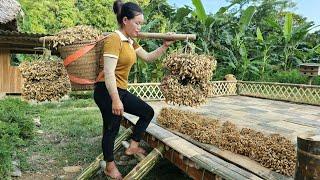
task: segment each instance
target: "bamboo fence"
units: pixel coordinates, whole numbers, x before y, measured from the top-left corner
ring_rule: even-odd
[[[320,105],[320,86],[299,84],[278,83],[268,82],[261,82],[239,81],[212,81],[209,96],[210,97],[228,96],[235,95],[247,96],[263,98],[275,100],[279,100],[291,102],[307,104],[316,105]],[[137,83],[133,84],[129,84],[128,90],[132,93],[145,100],[152,101],[164,100],[163,96],[160,89],[160,83]]]

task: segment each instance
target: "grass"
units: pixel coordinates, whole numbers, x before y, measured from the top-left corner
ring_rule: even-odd
[[[41,126],[39,129],[43,131],[43,133],[35,137],[26,151],[28,154],[28,163],[23,170],[28,171],[45,172],[49,170],[53,171],[53,173],[62,173],[61,169],[65,166],[82,165],[90,163],[100,153],[101,125],[101,119],[99,111],[92,100],[88,99],[83,99],[77,100],[72,99],[57,103],[49,103],[37,105],[33,107],[40,109],[38,116],[40,117],[41,122]]]
[[[21,164],[23,173],[27,173],[30,177],[35,174],[51,175],[53,178],[57,178],[65,174],[62,167],[80,165],[83,169],[92,162],[101,152],[101,142],[102,122],[100,113],[93,100],[94,99],[76,99],[72,98],[62,102],[35,104],[31,106],[38,111],[32,116],[40,117],[41,127],[35,129],[37,130],[43,130],[42,134],[36,134],[33,140],[29,141],[27,146],[22,149],[25,154]],[[187,175],[183,174],[179,169],[165,160],[161,160],[151,172],[143,179],[161,179],[165,178],[188,179]],[[120,166],[120,170],[123,174],[129,172],[132,167]],[[78,174],[71,174],[69,178],[73,178]],[[29,178],[23,175],[22,179],[27,179]]]

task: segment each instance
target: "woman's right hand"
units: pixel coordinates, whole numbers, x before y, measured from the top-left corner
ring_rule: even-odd
[[[120,99],[117,100],[113,101],[112,102],[112,113],[115,115],[122,116],[124,112],[124,108],[122,103]]]

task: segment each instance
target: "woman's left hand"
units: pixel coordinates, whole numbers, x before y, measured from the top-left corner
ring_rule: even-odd
[[[175,40],[171,39],[173,40],[169,39],[171,40],[166,40],[166,38],[163,42],[163,44],[165,47],[169,47],[171,44],[175,42]],[[166,34],[169,35],[169,36],[174,34],[176,33],[170,32]]]

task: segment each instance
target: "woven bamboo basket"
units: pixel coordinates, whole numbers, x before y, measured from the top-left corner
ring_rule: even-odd
[[[98,71],[99,61],[102,56],[103,41],[98,41],[100,42],[97,42],[96,46],[75,61],[66,66],[66,69],[69,75],[75,76],[75,77],[92,81],[94,82],[96,79],[99,72]],[[58,51],[59,51],[62,58],[64,59],[70,55],[74,54],[76,51],[84,47],[93,42],[83,41],[79,42],[76,42],[70,45],[62,46],[58,47]],[[92,90],[93,88],[93,83],[83,84],[76,83],[71,81],[72,90],[78,91],[81,90]]]

